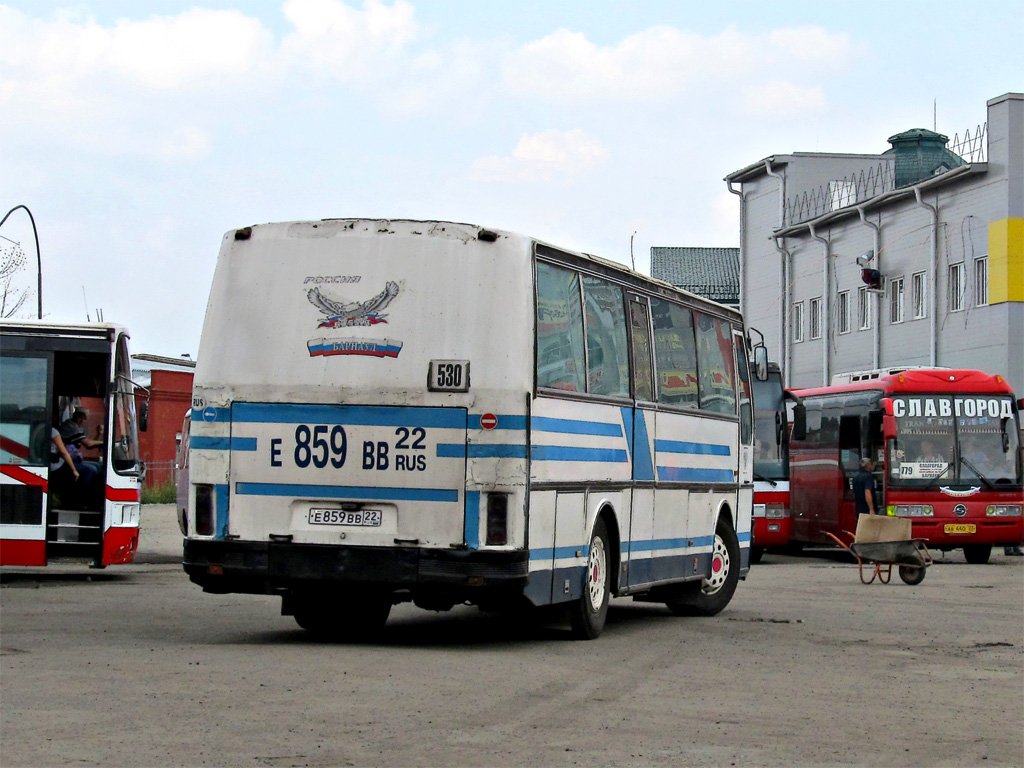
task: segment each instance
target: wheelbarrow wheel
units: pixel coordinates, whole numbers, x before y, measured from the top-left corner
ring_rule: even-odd
[[[907,585],[916,585],[921,583],[925,577],[927,569],[925,566],[917,567],[913,566],[899,565],[899,572],[900,577]]]

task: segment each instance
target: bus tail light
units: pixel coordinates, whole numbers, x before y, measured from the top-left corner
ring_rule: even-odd
[[[1022,505],[989,505],[986,509],[986,515],[992,517],[1018,517],[1022,516]]]
[[[506,545],[508,541],[508,494],[492,493],[487,496],[486,540],[485,545]]]
[[[887,516],[913,517],[930,517],[934,515],[934,508],[930,505],[889,505],[887,508]]]
[[[214,532],[214,521],[213,486],[205,484],[195,484],[195,503],[194,516],[197,536],[212,536]]]

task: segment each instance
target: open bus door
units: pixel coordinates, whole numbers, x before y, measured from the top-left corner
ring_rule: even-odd
[[[54,353],[43,350],[29,350],[5,343],[0,371],[0,392],[2,396],[0,407],[0,537],[2,544],[0,563],[7,565],[46,565],[46,511],[50,477],[49,460],[51,420],[49,407],[53,385]]]
[[[0,565],[43,566],[56,559],[102,565],[130,561],[138,541],[138,476],[140,471],[133,385],[124,383],[131,371],[126,336],[110,325],[54,326],[10,323],[4,326],[0,386]],[[74,471],[55,447],[54,432],[65,432],[80,452]]]

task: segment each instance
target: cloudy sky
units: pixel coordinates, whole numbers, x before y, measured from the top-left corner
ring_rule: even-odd
[[[628,0],[191,0],[109,0],[0,2],[0,215],[20,204],[29,206],[39,231],[45,317],[63,322],[103,316],[132,329],[134,352],[195,356],[219,240],[226,230],[260,222],[349,216],[454,220],[514,231],[629,264],[631,235],[637,269],[647,272],[650,246],[729,246],[738,244],[738,207],[722,178],[770,154],[798,151],[882,152],[888,136],[913,127],[934,127],[952,137],[983,124],[987,99],[1024,88],[1024,57],[1020,37],[1024,2],[711,2]],[[0,254],[22,249],[28,261],[12,287],[35,290],[35,247],[29,217],[18,209],[0,229]],[[35,317],[36,297],[32,292],[20,316]]]

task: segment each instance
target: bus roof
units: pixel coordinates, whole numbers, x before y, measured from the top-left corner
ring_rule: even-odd
[[[226,232],[224,239],[248,239],[260,228],[290,228],[296,225],[316,226],[320,224],[331,224],[345,230],[358,230],[360,225],[367,225],[370,232],[397,234],[421,234],[423,227],[448,226],[460,229],[465,233],[475,232],[477,239],[491,241],[503,238],[533,242],[542,247],[538,250],[551,250],[561,256],[568,256],[590,266],[595,271],[613,275],[623,282],[632,283],[648,290],[652,287],[660,288],[667,294],[683,294],[695,303],[709,305],[717,313],[731,316],[734,321],[741,321],[742,315],[736,308],[727,306],[664,281],[633,270],[621,263],[587,253],[572,250],[536,238],[506,230],[494,229],[468,223],[439,220],[341,218],[328,218],[317,220],[301,220],[264,223]],[[405,229],[405,233],[398,233],[397,229]]]
[[[790,390],[800,398],[866,391],[879,391],[890,394],[929,392],[942,393],[971,393],[1014,394],[1002,376],[969,369],[930,368],[926,369],[910,369],[876,378],[832,386]]]
[[[7,334],[27,334],[41,336],[49,335],[64,336],[102,336],[108,338],[113,338],[119,333],[128,333],[127,328],[119,324],[102,322],[62,323],[44,320],[18,320],[4,319],[0,324],[0,332]]]

